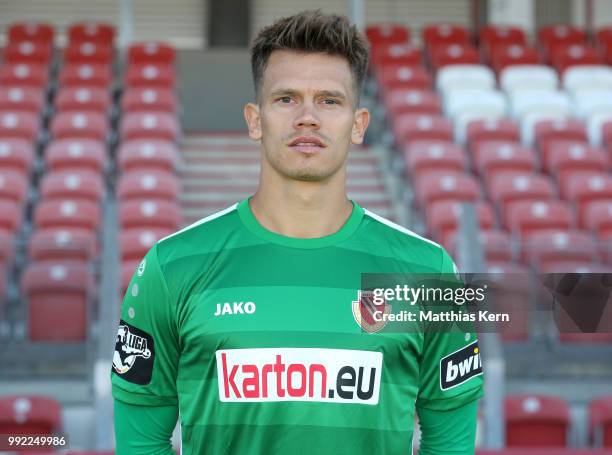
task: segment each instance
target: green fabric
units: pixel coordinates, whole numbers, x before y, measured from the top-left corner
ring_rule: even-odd
[[[440,359],[476,341],[475,333],[363,332],[352,313],[364,273],[407,274],[453,274],[453,261],[441,246],[381,218],[353,203],[353,212],[338,233],[314,239],[294,239],[271,232],[259,224],[246,200],[218,214],[203,220],[156,243],[132,279],[121,307],[121,319],[128,325],[149,335],[153,355],[147,360],[143,350],[133,364],[132,371],[151,365],[150,381],[140,384],[127,379],[127,375],[115,369],[111,374],[113,397],[126,403],[149,406],[180,406],[183,454],[256,453],[292,454],[309,453],[325,454],[410,453],[415,407],[439,411],[457,408],[482,396],[482,374],[442,391],[440,376]],[[242,311],[251,302],[253,312]],[[123,352],[120,360],[130,365]],[[277,361],[278,371],[271,371]]]
[[[475,451],[476,425],[477,421],[478,402],[476,400],[451,410],[445,411],[437,411],[421,408],[417,410],[421,432],[421,440],[418,455],[473,455]]]
[[[116,442],[115,455],[174,455],[175,453],[172,449],[170,440],[177,421],[178,411],[177,406],[145,406],[131,405],[115,399],[114,408],[115,436]]]

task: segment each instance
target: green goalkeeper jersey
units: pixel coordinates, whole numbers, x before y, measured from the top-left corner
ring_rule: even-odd
[[[147,406],[177,405],[180,413],[182,454],[404,454],[411,453],[415,407],[441,411],[457,408],[482,396],[482,371],[475,334],[457,331],[442,333],[366,331],[358,324],[354,309],[363,273],[422,274],[454,273],[453,261],[442,247],[353,203],[352,214],[338,232],[328,236],[309,239],[292,238],[273,233],[258,223],[246,199],[157,242],[136,270],[123,301],[111,376],[113,396],[124,403]]]

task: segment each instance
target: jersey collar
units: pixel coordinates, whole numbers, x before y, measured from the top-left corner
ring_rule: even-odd
[[[364,211],[362,207],[352,200],[353,208],[351,214],[343,226],[336,232],[326,236],[314,238],[300,238],[284,236],[269,230],[260,224],[253,214],[250,208],[249,202],[252,196],[245,199],[238,203],[237,210],[242,221],[246,228],[259,237],[267,241],[289,247],[305,249],[320,248],[334,245],[350,237],[357,229],[363,217]]]

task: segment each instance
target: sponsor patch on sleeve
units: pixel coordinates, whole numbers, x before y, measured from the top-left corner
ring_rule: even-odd
[[[478,342],[474,341],[468,345],[442,358],[440,362],[440,387],[443,391],[451,389],[464,383],[470,379],[483,373],[482,366],[481,355],[478,346]]]
[[[114,372],[127,381],[141,385],[146,385],[150,383],[152,375],[155,352],[154,349],[154,341],[152,336],[146,332],[135,327],[121,320],[118,330],[116,341],[112,368]]]

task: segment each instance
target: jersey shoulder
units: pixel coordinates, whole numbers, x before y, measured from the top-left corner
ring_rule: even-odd
[[[240,225],[237,209],[238,202],[226,208],[203,218],[192,224],[187,226],[180,230],[161,239],[157,243],[157,253],[160,264],[165,264],[187,256],[191,256],[195,254],[207,254],[226,247],[228,240]]]
[[[412,263],[420,264],[425,268],[429,269],[434,272],[439,272],[443,271],[445,262],[450,258],[445,250],[441,245],[406,228],[372,212],[364,208],[364,220],[366,223],[366,230],[368,237],[381,242],[381,251],[385,250],[389,251],[396,259]]]

